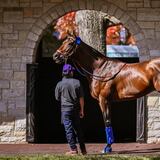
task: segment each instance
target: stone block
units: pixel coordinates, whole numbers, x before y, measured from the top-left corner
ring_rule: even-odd
[[[16,108],[16,104],[15,100],[9,100],[8,103],[8,109],[15,109]]]
[[[18,62],[14,63],[11,63],[11,68],[15,71],[20,71],[20,69],[21,63],[16,63]]]
[[[51,11],[49,14],[52,18],[54,20],[58,19],[59,17],[58,13],[54,11]]]
[[[140,21],[153,21],[151,22],[156,21],[160,21],[160,15],[159,17],[160,13],[160,9],[153,9],[149,8],[151,9],[145,8],[147,9],[137,9],[137,20]]]
[[[140,61],[142,62],[148,60],[152,59],[151,58],[150,55],[141,55],[139,58]]]
[[[19,56],[11,58],[11,63],[20,63],[21,61],[21,57],[17,57]]]
[[[13,126],[7,125],[1,125],[0,128],[0,136],[5,136],[3,135],[7,136],[8,134],[8,136],[12,134],[11,133],[13,130]]]
[[[124,11],[118,8],[117,8],[114,14],[114,15],[117,19],[121,19],[120,18],[124,13]]]
[[[3,34],[2,37],[3,39],[10,40],[18,40],[18,33],[11,33],[9,34]]]
[[[29,39],[36,42],[39,38],[40,37],[36,34],[32,32],[31,31],[28,35],[27,39]]]
[[[30,56],[33,55],[33,49],[29,48],[25,48],[23,52],[23,55],[29,56],[30,54]],[[23,59],[25,60],[25,56]]]
[[[135,34],[134,37],[137,43],[138,40],[139,41],[143,40],[144,39],[144,35],[141,33],[137,33],[139,34]]]
[[[3,13],[0,13],[0,23],[4,22],[3,21]]]
[[[88,10],[92,10],[93,8],[93,0],[86,0],[86,6]]]
[[[155,22],[155,31],[160,31],[160,22]]]
[[[31,40],[26,40],[25,45],[26,49],[31,49],[32,51],[30,52],[28,53],[26,52],[24,52],[28,55],[30,53],[32,55],[33,54],[33,50],[35,48],[36,44],[36,42]]]
[[[115,11],[116,13],[117,8],[118,7],[112,4],[111,3],[108,9],[108,14],[112,16],[113,14],[114,16]]]
[[[107,0],[111,3],[114,4],[124,10],[128,9],[127,8],[127,1],[129,0]]]
[[[153,0],[155,1],[152,0],[151,3],[151,7],[154,8],[160,8],[160,1],[158,0]]]
[[[21,88],[25,88],[25,82],[24,81],[20,81],[16,80],[18,81],[14,80],[12,80],[10,81],[11,87],[11,89]]]
[[[143,6],[143,2],[128,2],[127,5],[128,8],[142,8]]]
[[[24,8],[24,17],[32,17],[33,15],[33,8]]]
[[[21,57],[23,53],[24,49],[25,48],[16,48],[17,51],[16,56],[17,57]],[[14,60],[13,62],[15,62]],[[19,62],[19,61],[18,60],[18,62]]]
[[[11,66],[11,59],[9,58],[2,58],[2,69],[9,69],[7,70],[12,69]]]
[[[70,1],[70,5],[72,9],[72,10],[69,11],[75,11],[79,10],[79,6],[78,3],[79,5],[79,0],[74,0],[74,2],[72,1]],[[65,7],[63,4],[64,7],[62,8],[65,10],[64,6]]]
[[[14,24],[13,28],[14,26],[14,31],[25,31],[30,30],[30,29],[32,26],[32,24],[24,23],[22,24]]]
[[[124,25],[127,21],[128,23],[128,21],[130,18],[127,14],[123,14],[121,18],[120,19],[120,20]]]
[[[20,2],[20,7],[24,7],[25,8],[30,6],[30,3],[24,3],[26,2],[22,3],[24,2]]]
[[[0,70],[0,79],[3,80],[9,80],[13,78],[13,70]]]
[[[43,31],[43,29],[39,27],[34,25],[31,30],[33,33],[36,33],[36,35],[40,35]]]
[[[110,5],[106,4],[104,5],[103,5],[100,11],[101,11],[105,13],[109,12],[108,11],[109,6]]]
[[[151,5],[150,0],[144,0],[144,7],[151,7],[151,6],[150,3]]]
[[[20,88],[16,89],[3,89],[2,92],[2,98],[5,99],[16,99],[14,98],[18,99],[22,99],[25,95],[25,90],[23,89]]]
[[[159,41],[158,41],[155,39],[147,39],[147,43],[150,50],[155,50],[160,49]]]
[[[42,7],[42,3],[43,5],[42,0],[33,0],[35,1],[31,1],[31,7]]]
[[[4,12],[3,22],[4,21],[6,23],[22,23],[23,21],[23,12],[19,11],[11,11],[7,12],[8,11]]]
[[[8,116],[12,116],[20,119],[24,119],[26,116],[26,109],[24,108],[17,108],[15,109],[8,109]]]
[[[30,0],[20,0],[20,3],[27,3],[28,2],[29,4]]]
[[[14,80],[23,80],[21,81],[26,80],[26,73],[24,72],[14,72]]]
[[[0,34],[0,49],[2,45],[2,36]]]
[[[147,39],[155,39],[155,33],[154,29],[143,29],[144,34]]]
[[[21,63],[20,70],[21,71],[26,72],[26,63]]]
[[[2,34],[7,33],[12,33],[13,31],[13,25],[11,24],[0,24],[0,33],[4,33]]]
[[[26,137],[24,136],[1,136],[1,142],[7,144],[5,143],[14,144],[16,143],[14,142],[19,143],[21,142],[21,143],[25,141],[26,139]]]
[[[0,6],[3,7],[19,7],[19,1],[17,0],[0,0]]]
[[[139,21],[137,22],[140,27],[140,28],[149,29],[154,29],[155,23],[156,22],[147,22],[143,21]]]
[[[32,17],[33,18],[27,18],[29,17],[22,19],[24,20],[24,24],[25,23],[33,24],[37,19]]]
[[[84,0],[79,0],[79,8],[82,9],[87,9],[86,5],[86,1]]]
[[[127,23],[126,25],[125,23],[125,28],[126,26],[129,30],[131,34],[136,34],[141,32],[141,30],[139,26],[137,25],[133,19],[129,19]]]
[[[0,101],[0,112],[7,112],[7,102],[5,101]],[[1,124],[0,127],[1,129]]]
[[[34,8],[33,11],[33,17],[40,17],[41,16],[43,11],[42,8]]]
[[[160,101],[159,97],[155,96],[150,97],[152,96],[148,97],[147,100],[147,106],[152,107],[159,107],[160,105]]]
[[[53,21],[52,17],[48,14],[45,14],[45,16],[44,14],[42,18],[48,25],[52,23]]]
[[[0,86],[1,90],[3,88],[9,88],[10,84],[9,86],[9,81],[7,80],[0,80]]]
[[[15,131],[25,131],[26,125],[26,119],[16,119],[15,122]]]
[[[160,31],[156,32],[155,33],[155,38],[158,40],[160,40]]]
[[[16,100],[16,108],[24,108],[25,110],[26,106],[26,101],[24,100]]]
[[[55,8],[54,7],[55,12],[56,10],[58,14],[61,18],[61,16],[65,15],[65,11],[63,7],[64,6],[59,5]]]
[[[38,19],[40,20],[36,21],[36,25],[43,29],[46,29],[48,24],[44,21],[42,20],[44,19]]]
[[[33,56],[22,56],[22,62],[25,63],[23,62],[28,63],[32,63],[33,59]]]
[[[150,55],[153,57],[160,57],[160,50],[150,50]]]
[[[62,5],[66,13],[72,11],[72,6],[70,2],[69,4],[67,0],[66,2],[62,3]],[[78,2],[77,5],[79,2],[78,0]]]

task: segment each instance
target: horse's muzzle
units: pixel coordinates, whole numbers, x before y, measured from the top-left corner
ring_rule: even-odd
[[[59,64],[63,62],[64,61],[63,56],[62,56],[57,52],[56,51],[53,55],[53,61],[54,59],[55,63],[59,63]]]

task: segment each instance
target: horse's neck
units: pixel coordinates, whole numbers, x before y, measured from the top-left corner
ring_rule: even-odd
[[[92,72],[96,69],[102,66],[103,64],[107,59],[106,57],[97,51],[93,48],[89,46],[83,42],[81,42],[81,43],[78,47],[76,51],[76,53],[74,57],[75,61],[81,65],[82,67],[91,72]]]

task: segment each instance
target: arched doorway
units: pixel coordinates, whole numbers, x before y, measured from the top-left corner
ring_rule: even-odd
[[[57,7],[56,10],[53,6],[53,9],[49,10],[47,13],[47,14],[44,15],[43,18],[38,21],[38,24],[36,21],[35,26],[39,26],[41,28],[41,32],[38,33],[39,39],[40,41],[41,35],[42,33],[44,28],[47,27],[48,24],[51,23],[51,22],[59,17],[59,15],[63,15],[65,13],[61,12],[63,13],[60,12],[62,8],[61,7],[62,6]],[[27,41],[30,41],[32,43],[36,43],[33,41],[35,41],[34,37],[33,40],[30,34],[29,35]],[[33,55],[37,54],[36,53],[37,48],[36,46],[33,50]],[[132,26],[132,30],[135,35],[138,34],[137,31],[134,30]],[[36,32],[33,30],[36,28],[32,28],[31,32],[31,34]],[[137,40],[143,40],[143,35],[139,37],[141,38],[139,39]],[[26,43],[25,49],[28,48],[28,43]],[[55,129],[54,128],[50,135],[52,135],[52,134]],[[45,68],[42,64],[42,68],[44,69]],[[126,24],[127,26],[127,23],[124,19],[124,21]],[[101,2],[99,5],[100,6],[102,6]],[[81,8],[76,9],[78,8],[75,8],[75,10],[77,10]],[[43,23],[43,21],[47,21],[45,22],[46,24]],[[116,7],[113,9],[116,10]],[[48,17],[52,17],[53,18],[48,18]],[[74,7],[77,7],[75,6],[72,8],[74,9]],[[56,13],[54,12],[58,12],[58,14]],[[115,15],[116,17],[116,13],[115,11]],[[136,24],[135,26],[138,28]],[[52,68],[56,68],[55,66]],[[45,102],[43,106],[46,104]],[[43,110],[41,113],[43,114]],[[104,134],[103,137],[105,138]],[[103,9],[105,8],[103,7],[102,7]],[[46,20],[43,19],[47,18],[46,19]],[[39,25],[42,24],[42,26]],[[35,60],[36,59],[32,60],[35,61]],[[43,95],[42,98],[44,98]],[[97,130],[95,131],[94,129],[95,133]],[[121,16],[124,17],[126,16]],[[128,25],[130,24],[129,22]],[[45,122],[44,125],[45,127]],[[45,132],[44,129],[43,131]],[[111,6],[113,6],[112,4]],[[47,63],[46,65],[48,65]],[[48,68],[47,66],[46,68]],[[58,70],[57,68],[56,70]],[[39,114],[38,112],[37,114]],[[92,124],[91,122],[90,124]],[[90,7],[89,8],[90,10]],[[126,18],[127,20],[127,17]],[[53,20],[50,20],[51,19]],[[45,71],[46,73],[46,70]],[[91,111],[90,112],[91,114]],[[42,120],[43,122],[43,119]],[[46,134],[47,136],[47,133]]]

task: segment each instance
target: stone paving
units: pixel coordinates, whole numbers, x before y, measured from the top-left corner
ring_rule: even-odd
[[[68,145],[66,144],[0,144],[0,156],[5,155],[30,155],[37,154],[64,154],[67,150],[68,152]],[[110,154],[116,154],[135,155],[156,155],[160,156],[160,144],[148,144],[142,143],[144,144],[136,143],[116,143],[112,145],[113,147],[113,152]],[[87,150],[89,155],[100,154],[101,154],[101,151],[105,145],[106,144],[100,143],[102,144],[95,144],[88,143],[90,144],[86,144]]]

